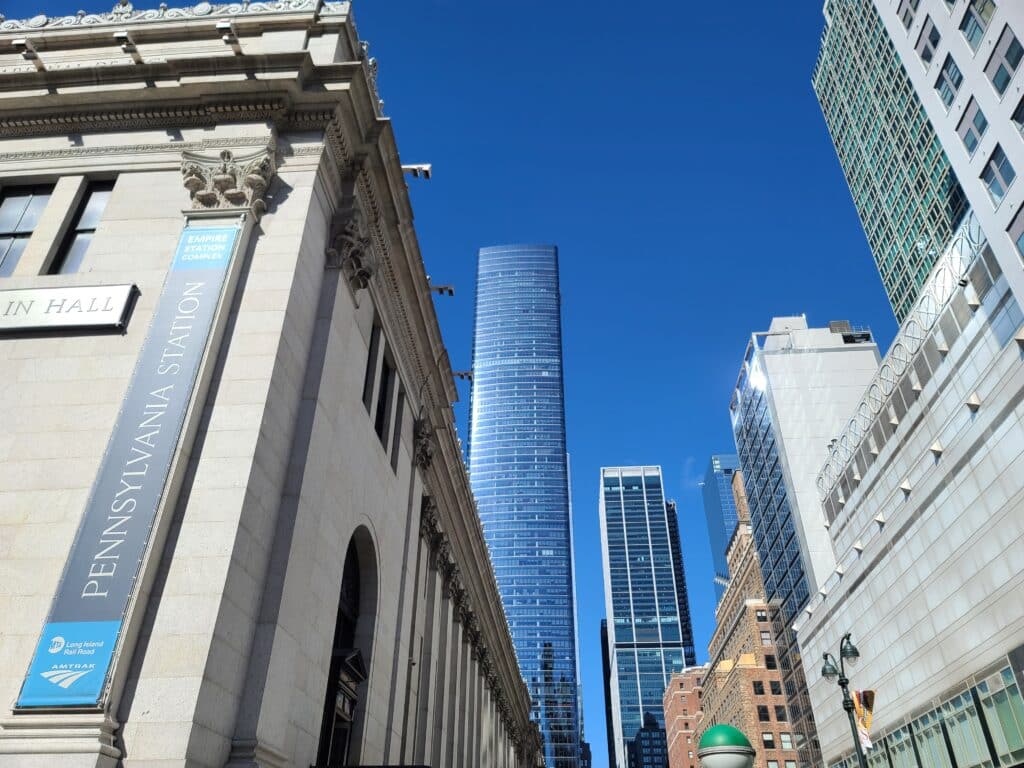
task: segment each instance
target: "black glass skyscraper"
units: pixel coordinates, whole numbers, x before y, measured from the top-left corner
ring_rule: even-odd
[[[665,500],[660,466],[602,468],[601,473],[600,512],[608,635],[608,658],[614,750],[608,760],[621,768],[632,764],[633,745],[643,727],[664,728],[663,696],[671,675],[695,664],[695,653],[675,503]]]
[[[469,457],[471,482],[519,663],[533,700],[533,713],[545,739],[546,763],[549,768],[577,768],[579,760],[578,686],[568,476],[565,434],[558,255],[555,245],[510,245],[484,248],[479,251],[476,299]]]

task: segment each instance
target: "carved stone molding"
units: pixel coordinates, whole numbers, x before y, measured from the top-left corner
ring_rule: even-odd
[[[273,0],[266,2],[240,2],[213,4],[203,1],[191,7],[170,9],[166,3],[161,3],[159,8],[136,11],[129,0],[120,0],[109,13],[87,13],[81,10],[75,16],[50,17],[40,14],[29,19],[5,21],[0,15],[0,31],[32,31],[45,29],[85,27],[145,22],[157,22],[177,19],[188,20],[207,18],[215,19],[228,16],[259,15],[304,11],[318,11],[322,14],[343,12],[347,4],[339,2],[327,2],[321,4],[320,0]]]
[[[450,543],[445,535],[441,533],[432,550],[433,560],[432,564],[438,571],[444,580],[447,581],[451,572],[455,567]]]
[[[421,510],[420,531],[421,537],[425,539],[429,546],[433,547],[436,543],[436,539],[440,534],[439,518],[437,505],[433,497],[428,496],[423,499]]]
[[[285,108],[282,101],[262,101],[258,102],[224,105],[197,105],[185,107],[159,108],[145,108],[129,111],[76,112],[71,114],[66,112],[25,117],[13,117],[0,120],[0,137],[37,136],[86,132],[95,130],[122,131],[150,128],[166,129],[176,127],[211,127],[224,122],[282,120]]]
[[[222,150],[217,158],[191,152],[182,152],[182,165],[183,185],[189,190],[194,209],[244,208],[251,207],[259,216],[267,209],[263,197],[275,172],[274,153],[270,147],[237,157],[230,149]]]
[[[418,418],[414,423],[414,460],[417,467],[424,471],[428,469],[433,459],[434,451],[434,431],[427,418]]]
[[[376,260],[371,242],[366,233],[365,219],[360,208],[356,204],[346,210],[337,212],[332,222],[330,244],[326,251],[326,268],[340,269],[345,277],[347,283],[353,294],[369,287],[370,281],[376,270]]]

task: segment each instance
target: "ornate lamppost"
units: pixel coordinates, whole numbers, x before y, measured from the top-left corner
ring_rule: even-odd
[[[732,725],[720,724],[708,729],[703,735],[699,743],[697,755],[702,768],[752,768],[755,755],[755,751],[746,736]]]
[[[838,665],[835,657],[826,651],[823,655],[824,662],[821,672],[822,676],[828,680],[837,682],[843,693],[843,709],[847,712],[860,768],[868,768],[864,753],[859,738],[854,711],[854,703],[849,691],[849,681],[845,672],[845,662],[852,664],[858,660],[860,655],[858,650],[851,640],[851,633],[846,633],[842,638],[839,651]]]

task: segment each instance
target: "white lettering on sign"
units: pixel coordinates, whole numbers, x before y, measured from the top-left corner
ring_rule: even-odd
[[[66,328],[119,329],[125,325],[132,300],[137,290],[134,285],[111,285],[107,286],[83,286],[0,290],[0,333],[15,333]]]

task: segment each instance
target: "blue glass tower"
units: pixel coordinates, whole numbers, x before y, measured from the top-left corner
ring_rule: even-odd
[[[614,755],[609,755],[609,763],[624,768],[628,763],[631,745],[646,722],[664,730],[663,696],[671,675],[696,662],[675,505],[665,500],[660,467],[606,467],[601,470],[600,518],[602,539],[606,608],[609,619],[609,654],[611,706],[614,735]]]
[[[580,751],[576,641],[568,476],[565,436],[558,255],[556,246],[512,245],[483,248],[479,251],[476,298],[469,456],[470,478],[521,671],[532,695],[534,717],[545,739],[546,763],[549,768],[578,768]]]
[[[738,521],[736,507],[732,489],[732,478],[739,466],[737,455],[712,455],[703,483],[703,501],[715,574],[716,598],[721,601],[729,575],[726,556],[727,547]]]

